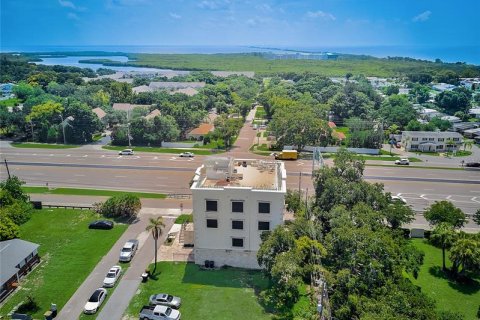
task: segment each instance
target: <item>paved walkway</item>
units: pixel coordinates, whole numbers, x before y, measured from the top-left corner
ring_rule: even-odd
[[[148,234],[146,234],[145,229],[148,223],[148,218],[152,216],[151,212],[142,209],[138,220],[130,225],[124,233],[105,256],[101,260],[94,269],[61,310],[56,319],[63,320],[71,320],[78,319],[82,312],[85,304],[92,293],[98,288],[102,286],[103,280],[109,269],[114,265],[118,264],[118,255],[125,242],[131,239],[139,238],[140,244],[140,248],[133,260],[132,265],[122,278],[129,278],[129,271],[135,272],[139,269],[144,270],[151,260],[153,249],[153,241],[146,241]],[[169,230],[171,224],[173,224],[173,218],[166,218],[165,222],[167,226],[165,230]],[[156,212],[157,216],[164,213],[161,209]],[[111,317],[107,319],[115,319]],[[128,299],[125,309],[128,304]],[[119,286],[117,286],[116,292]]]
[[[131,300],[136,293],[141,282],[141,275],[152,261],[152,257],[154,256],[154,242],[147,232],[147,237],[145,240],[143,245],[138,252],[132,262],[130,267],[121,279],[110,298],[99,314],[96,320],[120,320],[127,308]],[[165,241],[167,234],[166,230],[170,230],[174,221],[173,217],[164,219],[165,227],[162,235],[158,241],[160,245]]]

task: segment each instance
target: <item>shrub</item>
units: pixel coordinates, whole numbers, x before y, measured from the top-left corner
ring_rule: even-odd
[[[96,203],[94,206],[94,210],[98,213],[103,215],[107,217],[120,218],[135,218],[140,210],[141,208],[141,202],[138,196],[127,194],[121,195],[113,196],[103,203]]]
[[[3,241],[13,239],[18,237],[19,231],[18,225],[17,225],[8,217],[2,214],[0,214],[0,241]]]

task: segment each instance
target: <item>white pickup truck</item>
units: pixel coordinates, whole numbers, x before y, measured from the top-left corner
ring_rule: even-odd
[[[138,317],[142,320],[179,320],[181,316],[179,311],[166,306],[160,305],[154,306],[143,306]]]

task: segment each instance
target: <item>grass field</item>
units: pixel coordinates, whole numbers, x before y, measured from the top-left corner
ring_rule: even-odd
[[[20,99],[16,98],[8,98],[10,99],[0,100],[0,107],[12,107],[18,105],[21,101]]]
[[[128,225],[118,224],[111,230],[88,230],[88,223],[96,219],[96,215],[89,211],[80,210],[44,209],[34,213],[30,221],[20,227],[20,238],[40,244],[39,252],[42,261],[39,266],[26,277],[21,283],[22,287],[9,298],[6,303],[0,310],[0,314],[4,316],[16,306],[26,299],[27,294],[32,295],[40,307],[33,315],[35,319],[43,319],[43,313],[50,309],[50,303],[56,303],[60,310],[100,260],[108,251],[126,229]]]
[[[210,155],[214,154],[214,152],[200,148],[184,149],[169,148],[155,147],[133,147],[123,146],[125,147],[119,146],[102,146],[103,149],[112,150],[116,150],[120,151],[128,148],[132,148],[134,151],[141,152],[167,153],[173,154],[177,154],[177,155],[183,152],[192,152],[197,155]]]
[[[175,223],[178,224],[182,224],[186,222],[193,222],[193,215],[191,214],[182,214],[176,218]]]
[[[266,119],[266,115],[267,116],[263,106],[257,106],[255,114],[255,118],[258,119]]]
[[[71,145],[57,144],[37,143],[11,143],[11,146],[18,148],[30,148],[51,149],[67,149],[81,147],[78,145]]]
[[[140,198],[149,198],[162,199],[167,198],[165,194],[154,193],[134,192],[111,190],[84,189],[74,188],[53,188],[30,186],[23,186],[22,189],[26,192],[32,194],[47,194],[70,195],[98,196],[113,196],[123,194],[129,194],[138,196]]]
[[[344,56],[336,60],[269,60],[258,54],[238,54],[126,54],[132,61],[124,64],[103,59],[81,61],[88,63],[105,63],[105,65],[123,65],[142,66],[182,70],[201,70],[240,71],[253,71],[260,74],[267,75],[283,72],[291,72],[302,73],[307,72],[321,74],[325,76],[344,76],[348,71],[357,74],[366,74],[370,76],[391,77],[404,75],[420,69],[426,72],[430,71],[449,70],[459,71],[469,69],[476,74],[480,73],[476,67],[452,64],[438,64],[419,61],[408,61],[371,58],[357,58],[350,56]]]
[[[431,245],[420,239],[414,239],[413,241],[416,247],[425,253],[424,262],[422,266],[417,279],[411,279],[414,284],[421,287],[423,292],[435,299],[438,310],[447,310],[463,314],[467,320],[472,320],[477,319],[476,313],[480,305],[480,278],[477,278],[475,282],[469,285],[461,285],[446,278],[441,270],[442,260],[442,254],[441,250]],[[451,267],[451,262],[447,259],[447,267]]]
[[[192,319],[225,319],[234,320],[253,319],[257,320],[266,319],[271,319],[272,315],[264,311],[263,307],[259,304],[255,292],[263,290],[268,287],[268,280],[258,271],[231,268],[212,271],[201,270],[198,265],[183,263],[161,262],[157,265],[158,279],[151,279],[140,287],[140,292],[134,297],[129,306],[127,312],[131,316],[138,317],[138,313],[142,306],[148,303],[149,295],[163,292],[182,297],[182,305],[180,309],[183,319],[187,320]]]

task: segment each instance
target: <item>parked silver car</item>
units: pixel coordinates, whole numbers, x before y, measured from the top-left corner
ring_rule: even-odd
[[[132,239],[127,241],[121,250],[119,258],[120,263],[121,262],[127,262],[131,261],[136,252],[137,251],[139,242],[135,239]]]
[[[152,305],[162,305],[171,307],[177,309],[180,307],[181,303],[181,298],[177,297],[167,294],[156,294],[150,296],[149,303]]]

